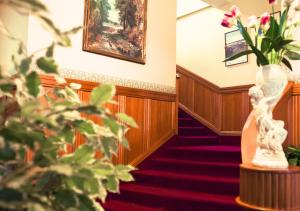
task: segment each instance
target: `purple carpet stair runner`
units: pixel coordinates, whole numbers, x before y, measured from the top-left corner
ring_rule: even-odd
[[[136,181],[132,183],[121,183],[121,194],[110,194],[104,206],[106,210],[115,211],[211,211],[233,211],[242,210],[235,204],[235,198],[239,193],[239,164],[241,161],[240,137],[232,138],[228,141],[222,139],[181,110],[179,113],[179,135],[174,137],[138,166],[138,170],[133,173]]]

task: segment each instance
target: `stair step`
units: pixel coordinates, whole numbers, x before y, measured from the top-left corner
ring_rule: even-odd
[[[186,159],[208,161],[223,161],[230,162],[234,161],[237,162],[241,162],[241,151],[240,147],[234,146],[174,146],[170,147],[166,147],[166,150],[168,150],[167,154],[173,157]]]
[[[207,175],[212,176],[221,175],[225,177],[233,177],[238,178],[239,176],[239,163],[219,162],[208,162],[204,161],[186,160],[174,159],[166,157],[160,157],[156,158],[152,158],[152,159],[148,161],[148,169],[159,169],[164,170],[170,172],[174,172],[173,171],[177,172],[179,171],[183,173],[197,174],[201,173],[203,175]]]
[[[239,192],[239,178],[222,177],[222,175],[216,176],[215,177],[211,176],[204,175],[198,174],[187,174],[179,172],[171,172],[160,170],[141,170],[134,173],[134,177],[137,183],[141,184],[158,186],[161,187],[179,188],[181,189],[195,191],[200,191],[208,193],[219,194],[231,195],[236,196]],[[217,185],[220,188],[216,188]]]
[[[195,120],[193,118],[189,117],[179,117],[178,119],[178,123],[179,122],[183,120]]]
[[[193,119],[183,118],[185,119],[180,119],[180,121],[178,121],[178,125],[181,126],[200,126],[201,124],[197,121]]]
[[[178,129],[178,134],[181,135],[188,135],[192,136],[199,135],[203,135],[214,134],[211,131],[202,126],[179,126]]]
[[[157,208],[140,205],[140,204],[123,201],[117,200],[115,200],[111,199],[113,200],[109,200],[102,206],[104,207],[106,211],[163,211],[163,209],[161,208]]]
[[[210,135],[191,136],[185,136],[181,135],[176,139],[178,139],[177,144],[180,145],[192,145],[197,146],[202,145],[200,146],[207,145],[217,145],[219,143],[218,138],[218,136]]]
[[[181,110],[179,110],[178,114],[178,118],[190,118],[192,117],[185,112]]]
[[[219,141],[221,145],[234,146],[239,146],[240,148],[241,144],[241,137],[239,136],[221,136],[219,139]]]
[[[240,208],[236,205],[234,196],[229,196],[214,194],[209,194],[200,192],[190,191],[179,189],[164,188],[127,183],[121,185],[121,198],[133,202],[139,202],[144,204],[150,206],[154,204],[159,207],[162,207],[166,210],[174,211],[177,210],[216,210],[214,211],[221,210],[240,210]]]
[[[179,110],[178,129],[179,135],[173,137],[165,144],[138,166],[138,170],[132,173],[135,179],[135,183],[121,183],[120,188],[121,194],[109,194],[105,209],[111,211],[240,211],[243,209],[235,204],[235,198],[238,194],[239,190],[239,165],[241,160],[240,137],[220,137],[183,111]]]

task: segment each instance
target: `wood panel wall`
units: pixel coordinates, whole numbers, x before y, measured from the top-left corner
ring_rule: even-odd
[[[190,114],[219,135],[236,136],[241,135],[241,131],[250,111],[250,103],[248,95],[248,90],[253,85],[235,86],[236,87],[221,88],[187,70],[182,67],[177,65],[177,73],[180,74],[179,84],[180,88],[179,93],[179,104],[181,108]]]
[[[131,164],[135,166],[143,160],[169,139],[176,133],[177,121],[176,115],[177,110],[176,101],[176,95],[172,94],[124,87],[116,86],[117,92],[115,99],[118,103],[118,105],[110,105],[109,107],[112,112],[122,112],[126,113],[134,118],[139,126],[139,128],[131,129],[127,134],[127,139],[129,140],[130,150],[120,148],[118,156],[116,160],[117,163]],[[78,93],[82,101],[88,101],[93,88],[99,85],[97,83],[72,79],[66,79],[68,83],[74,82],[82,85],[82,86]],[[58,86],[54,78],[52,77],[42,75],[41,80],[44,87],[51,89]],[[83,137],[77,135],[75,146],[70,147],[73,150],[84,142]],[[96,116],[92,119],[98,121]]]

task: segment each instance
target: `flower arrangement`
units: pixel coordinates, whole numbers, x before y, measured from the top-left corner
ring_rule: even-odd
[[[272,7],[273,12],[271,15],[267,12],[261,15],[261,17],[251,16],[248,19],[247,27],[253,30],[247,31],[245,26],[242,22],[241,17],[241,12],[237,6],[233,6],[230,11],[230,13],[226,13],[221,23],[222,26],[229,28],[236,26],[250,48],[249,50],[243,51],[225,59],[225,61],[233,60],[245,55],[251,54],[255,54],[257,58],[257,65],[259,66],[272,64],[276,64],[280,65],[282,63],[286,65],[292,71],[292,67],[289,60],[300,60],[300,44],[297,44],[293,38],[296,31],[300,25],[300,0],[282,0],[281,10],[282,12],[278,20],[275,19],[274,14],[274,7],[277,3],[277,0],[269,0],[269,3]],[[249,35],[251,31],[254,31],[254,36]]]

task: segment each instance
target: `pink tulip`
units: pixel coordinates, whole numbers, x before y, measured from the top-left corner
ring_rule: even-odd
[[[264,26],[267,25],[270,21],[270,14],[266,12],[267,13],[265,13],[261,16],[260,23],[263,27]]]
[[[225,27],[230,28],[234,25],[233,24],[232,18],[225,16],[227,17],[224,17],[221,23],[222,26]]]
[[[277,4],[277,0],[269,0],[269,4],[273,5]]]
[[[232,5],[230,12],[231,10],[231,14],[233,18],[238,17],[240,17],[241,13],[239,8],[238,7],[234,5],[233,7]]]

